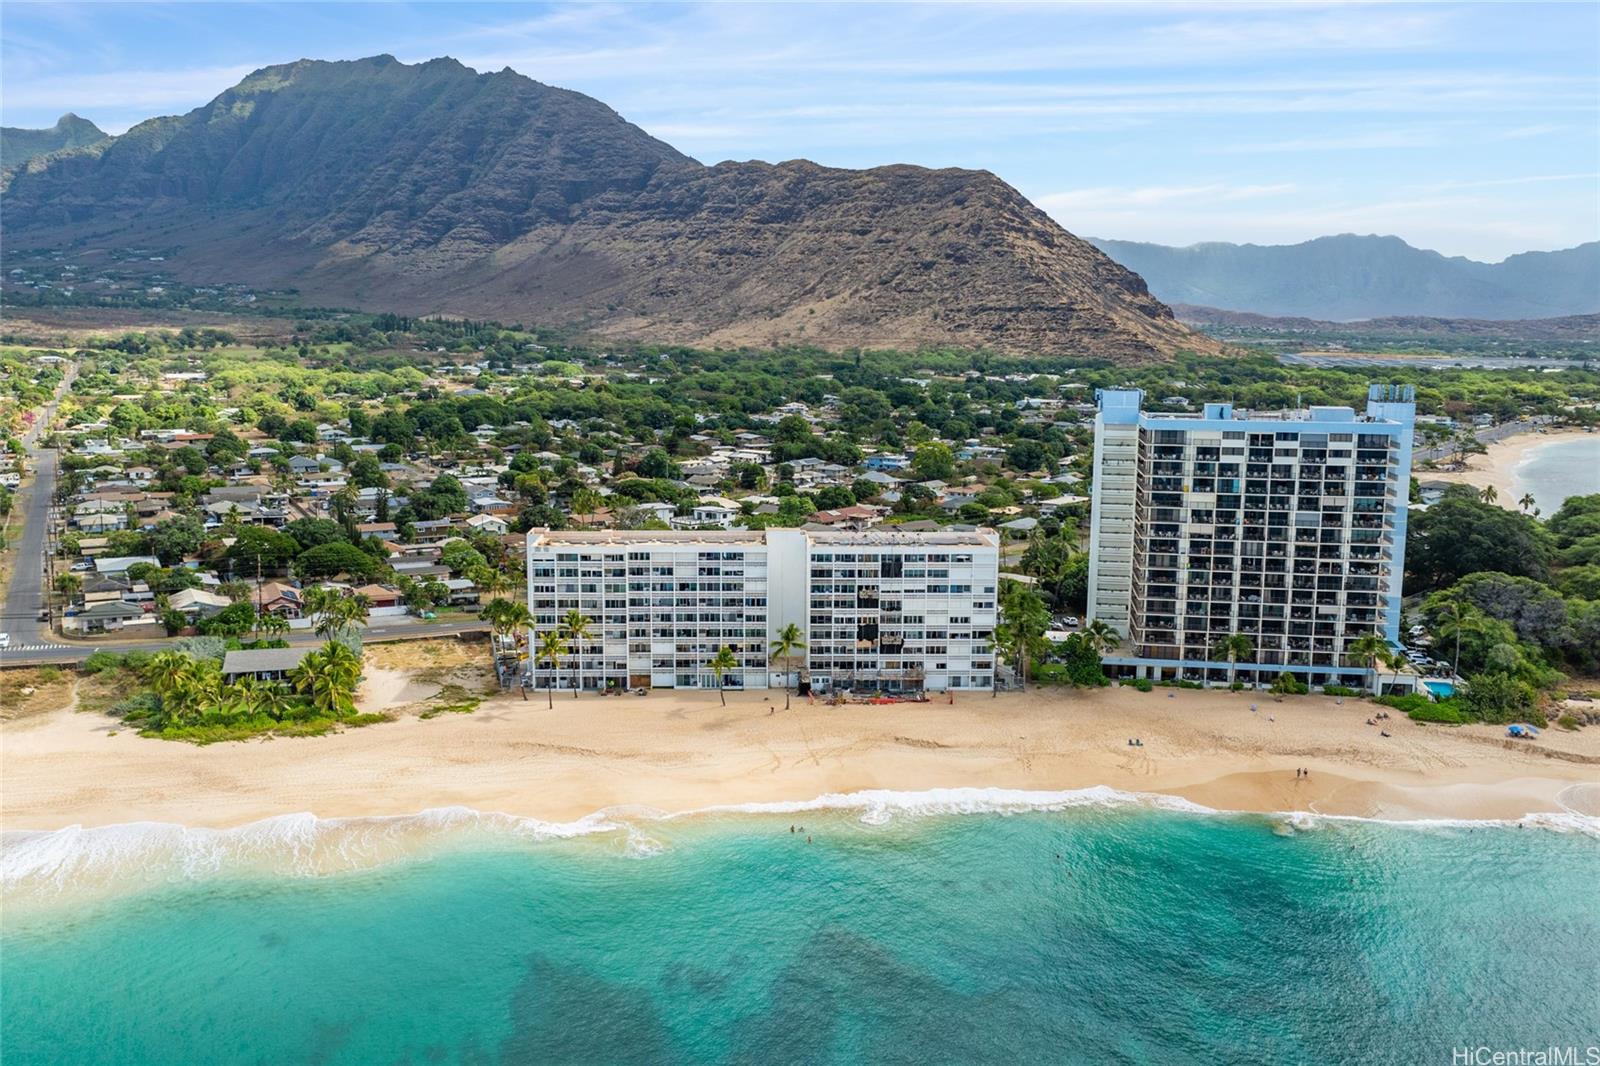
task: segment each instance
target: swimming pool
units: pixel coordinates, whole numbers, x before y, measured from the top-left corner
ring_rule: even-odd
[[[1453,697],[1455,690],[1453,682],[1442,680],[1428,680],[1423,682],[1423,686],[1437,699],[1441,700]]]

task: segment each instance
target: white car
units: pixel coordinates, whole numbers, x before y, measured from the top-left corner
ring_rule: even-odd
[[[10,633],[0,633],[0,648],[6,648],[10,646]]]

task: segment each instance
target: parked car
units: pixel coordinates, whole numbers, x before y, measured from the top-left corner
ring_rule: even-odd
[[[10,633],[0,632],[0,648],[6,648],[10,646]]]

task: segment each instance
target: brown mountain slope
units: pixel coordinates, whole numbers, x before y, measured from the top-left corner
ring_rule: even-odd
[[[954,345],[1139,360],[1216,345],[1178,323],[1137,277],[1061,228],[992,173],[897,166],[851,172],[803,162],[699,164],[622,119],[598,101],[507,72],[479,75],[448,59],[410,66],[380,57],[346,63],[303,62],[263,69],[187,116],[149,120],[108,144],[40,161],[10,176],[5,195],[6,238],[23,248],[74,241],[89,249],[148,242],[175,249],[166,265],[186,278],[297,286],[312,302],[576,324],[602,334],[707,344]]]

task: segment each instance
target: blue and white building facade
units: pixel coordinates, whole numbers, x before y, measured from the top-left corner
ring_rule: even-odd
[[[1237,632],[1251,637],[1256,655],[1237,664],[1240,681],[1268,683],[1287,670],[1309,684],[1360,684],[1368,675],[1366,664],[1352,662],[1346,649],[1363,634],[1375,631],[1398,643],[1415,404],[1411,386],[1372,385],[1365,410],[1328,406],[1271,414],[1237,414],[1228,403],[1212,403],[1196,414],[1145,413],[1142,390],[1100,390],[1096,421],[1088,612],[1121,634],[1124,646],[1104,661],[1115,672],[1156,679],[1227,680],[1230,665],[1211,652],[1218,639]]]

